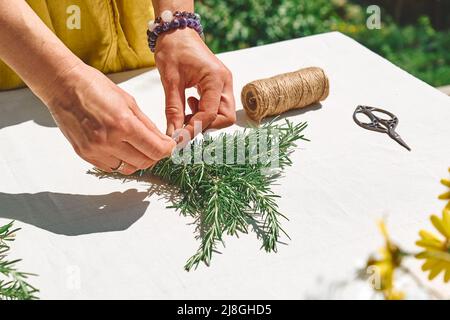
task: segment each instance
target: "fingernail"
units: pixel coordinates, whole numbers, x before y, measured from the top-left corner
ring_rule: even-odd
[[[174,129],[174,125],[172,124],[168,124],[166,132],[166,136],[167,134],[169,137],[173,137],[172,136]]]

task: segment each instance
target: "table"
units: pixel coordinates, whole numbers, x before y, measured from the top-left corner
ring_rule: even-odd
[[[149,194],[150,183],[100,179],[85,173],[92,167],[77,157],[41,103],[26,89],[0,93],[0,173],[0,225],[14,219],[21,229],[13,246],[12,257],[23,258],[19,268],[39,274],[31,282],[41,290],[40,297],[48,299],[145,298],[213,299],[218,298],[292,299],[330,296],[330,290],[340,280],[353,278],[357,261],[363,261],[383,243],[375,222],[386,215],[392,236],[407,249],[414,250],[419,229],[433,230],[427,216],[440,212],[444,204],[435,197],[444,191],[438,180],[445,177],[450,163],[450,98],[412,76],[340,33],[329,33],[218,55],[234,74],[236,102],[241,110],[240,90],[249,81],[309,66],[321,66],[329,75],[331,86],[330,97],[319,107],[288,113],[293,122],[308,121],[307,136],[312,142],[301,142],[293,157],[294,165],[273,189],[282,196],[279,203],[282,212],[290,218],[283,225],[292,239],[284,239],[277,254],[268,254],[261,250],[254,233],[226,240],[226,248],[214,256],[211,267],[202,266],[190,273],[183,271],[184,262],[197,248],[192,221],[167,208],[167,202],[161,194]],[[142,109],[164,130],[164,95],[157,70],[144,70],[112,76],[121,86],[133,95]],[[363,130],[354,124],[351,115],[358,104],[380,106],[396,114],[400,120],[398,131],[414,151],[409,152],[384,135]],[[368,297],[364,289],[345,290],[345,298]],[[246,124],[245,113],[238,109],[238,124],[227,130],[241,130]],[[436,280],[431,284],[444,295],[450,296],[449,288]],[[411,268],[418,269],[418,263],[412,261]]]

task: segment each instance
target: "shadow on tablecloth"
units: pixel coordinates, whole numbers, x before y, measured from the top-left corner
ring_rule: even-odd
[[[47,127],[56,127],[56,124],[46,106],[28,89],[20,89],[3,92],[1,93],[0,108],[0,129],[30,121],[34,121],[36,124]]]
[[[139,192],[135,189],[131,189],[124,192],[116,192],[104,195],[86,195],[45,192],[32,194],[26,193],[14,194],[0,193],[0,217],[12,220],[17,220],[57,234],[72,236],[94,233],[125,230],[142,217],[150,202],[144,200],[149,196],[149,192]]]

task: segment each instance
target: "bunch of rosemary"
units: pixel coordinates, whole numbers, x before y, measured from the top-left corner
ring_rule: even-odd
[[[27,278],[35,274],[21,272],[16,269],[16,264],[22,260],[17,260],[7,261],[7,255],[10,250],[8,243],[14,241],[15,233],[21,229],[12,229],[14,223],[12,222],[4,226],[0,227],[0,300],[32,300],[37,299],[36,293],[39,291],[27,282]]]
[[[218,243],[223,243],[224,235],[236,235],[240,232],[245,234],[251,228],[262,241],[262,247],[268,252],[277,251],[277,242],[282,232],[287,236],[280,224],[280,219],[288,219],[280,213],[275,200],[278,196],[271,191],[271,185],[285,167],[291,165],[290,155],[298,140],[308,140],[301,134],[308,124],[305,123],[294,124],[287,120],[281,125],[271,122],[261,127],[238,131],[233,134],[222,134],[216,137],[206,136],[193,142],[178,155],[160,161],[152,168],[137,172],[134,177],[139,180],[148,175],[154,175],[175,186],[179,196],[170,198],[173,203],[170,207],[178,210],[182,215],[193,217],[197,226],[198,238],[201,242],[199,249],[186,263],[185,268],[188,271],[198,266],[202,262],[209,266],[213,252],[217,250]],[[93,173],[100,177],[111,177],[111,175],[97,170]],[[224,160],[214,162],[204,158],[206,152],[211,158]],[[113,176],[126,179],[131,178],[112,173]],[[234,160],[229,162],[230,157]]]

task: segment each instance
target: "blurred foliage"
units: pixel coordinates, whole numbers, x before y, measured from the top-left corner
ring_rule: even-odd
[[[234,50],[331,31],[339,31],[355,39],[417,77],[434,86],[438,86],[450,84],[450,31],[438,31],[434,30],[427,16],[421,17],[415,25],[401,26],[397,25],[389,15],[382,13],[382,27],[378,30],[369,30],[366,26],[366,21],[369,15],[366,11],[366,7],[344,0],[237,0],[231,1],[209,0],[196,1],[196,9],[202,16],[207,36],[207,43],[214,52],[220,52]]]

